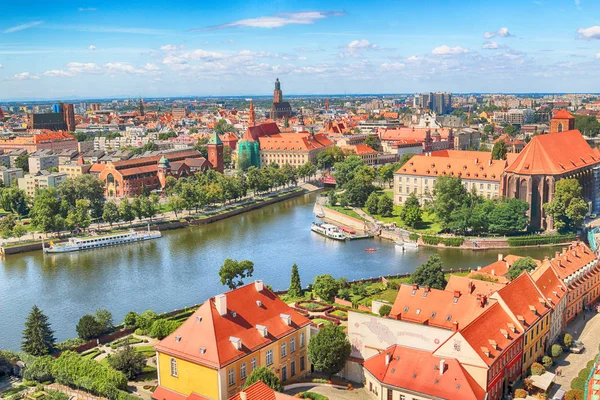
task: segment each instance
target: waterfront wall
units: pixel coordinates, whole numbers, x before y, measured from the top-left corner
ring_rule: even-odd
[[[329,208],[315,204],[315,213],[322,211],[324,215],[324,218],[333,222],[357,230],[366,231],[367,227],[364,221],[354,218]]]

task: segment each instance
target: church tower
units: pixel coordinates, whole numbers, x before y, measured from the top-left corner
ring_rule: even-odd
[[[140,116],[144,116],[145,114],[143,101],[140,97],[139,102],[139,114]]]
[[[163,155],[158,162],[157,169],[157,176],[159,180],[162,189],[164,189],[166,185],[166,177],[170,174],[171,170],[170,164],[167,158]]]
[[[255,111],[252,100],[250,100],[249,111],[249,126],[256,126],[255,117]]]
[[[274,92],[273,103],[281,103],[283,100],[281,87],[280,89],[280,82],[278,78],[277,78],[275,82],[275,87]]]
[[[211,165],[215,171],[222,173],[224,172],[223,151],[223,144],[217,133],[213,131],[212,135],[207,144],[208,156],[208,160]]]
[[[575,117],[571,113],[564,109],[561,109],[553,116],[550,122],[550,133],[567,131],[575,129]]]

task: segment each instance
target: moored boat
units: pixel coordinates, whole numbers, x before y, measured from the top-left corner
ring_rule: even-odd
[[[49,248],[44,246],[43,251],[46,253],[61,253],[85,250],[116,245],[139,242],[149,240],[160,238],[162,236],[160,231],[136,231],[132,230],[128,232],[103,236],[93,236],[86,238],[70,238],[67,242],[61,243],[53,243],[51,240]]]
[[[418,243],[414,242],[408,242],[396,241],[394,242],[397,247],[400,247],[404,249],[407,248],[418,248]]]
[[[313,222],[311,226],[312,231],[332,239],[336,240],[345,241],[346,237],[338,227],[334,225],[320,222]]]

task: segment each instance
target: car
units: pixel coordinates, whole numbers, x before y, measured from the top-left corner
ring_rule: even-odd
[[[583,342],[576,340],[574,341],[573,341],[569,352],[579,354],[584,352],[585,348]]]
[[[554,395],[552,398],[552,400],[564,400],[565,394],[566,396],[566,391],[563,389],[559,389]]]

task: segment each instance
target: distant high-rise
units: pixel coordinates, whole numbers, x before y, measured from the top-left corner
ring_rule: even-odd
[[[52,112],[55,113],[62,113],[63,111],[63,107],[64,107],[63,103],[54,103],[52,107]]]
[[[4,117],[4,114],[2,109],[0,105],[0,119],[1,121]]]
[[[292,112],[289,102],[284,102],[281,88],[279,79],[277,78],[275,82],[275,86],[273,100],[273,104],[270,111],[270,118],[274,120],[282,118],[291,116]]]
[[[451,109],[452,94],[445,92],[438,92],[432,93],[430,92],[428,93],[419,94],[415,96],[415,106],[419,108],[431,110],[436,112],[436,114],[440,115],[449,113]]]

